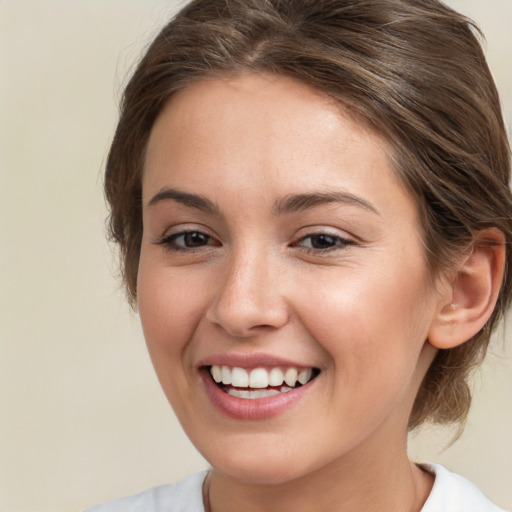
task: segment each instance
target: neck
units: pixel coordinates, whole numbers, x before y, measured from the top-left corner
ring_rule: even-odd
[[[233,512],[241,510],[248,512],[310,512],[314,510],[318,512],[340,512],[358,510],[372,511],[391,510],[398,512],[419,512],[430,492],[434,478],[410,462],[407,456],[406,443],[380,453],[370,449],[367,454],[349,454],[325,467],[293,480],[278,484],[266,485],[241,482],[222,474],[214,469],[210,475],[209,490],[209,497],[211,512]]]

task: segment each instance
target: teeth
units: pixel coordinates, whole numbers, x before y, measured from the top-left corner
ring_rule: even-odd
[[[293,368],[288,368],[284,376],[284,380],[288,386],[293,387],[295,386],[297,381],[298,373],[297,369]]]
[[[297,380],[302,384],[306,383],[311,379],[312,375],[312,370],[313,369],[309,368],[307,369],[301,370],[298,374]]]
[[[296,383],[305,384],[313,377],[313,369],[309,368],[300,370],[292,367],[287,368],[284,372],[281,368],[273,368],[269,371],[264,368],[256,368],[248,371],[240,367],[230,367],[226,366],[212,365],[210,369],[211,376],[216,383],[221,383],[226,386],[230,385],[237,388],[246,388],[262,390],[269,387],[281,387],[281,391],[275,390],[266,390],[264,396],[271,396],[277,393],[290,390],[298,384]],[[255,392],[251,392],[251,398],[255,397]],[[244,390],[234,390],[238,393]],[[228,393],[232,394],[232,389]],[[272,391],[270,395],[268,393]]]
[[[270,371],[268,381],[269,379],[269,385],[272,386],[280,386],[284,383],[284,378],[283,373],[280,368],[274,368]]]
[[[218,383],[222,382],[222,371],[220,367],[218,366],[212,366],[211,369],[211,374],[216,383]]]
[[[239,398],[250,399],[265,398],[270,396],[274,396],[281,393],[279,391],[274,389],[264,390],[257,389],[257,390],[242,389],[228,388],[227,393],[232,396]]]
[[[257,368],[252,370],[250,374],[249,381],[249,387],[254,388],[264,388],[268,387],[269,383],[269,374],[265,369],[261,368]]]
[[[265,390],[259,389],[254,390],[244,389],[229,388],[226,390],[229,395],[239,398],[250,399],[264,398],[277,395],[281,393],[290,391],[294,388],[284,386],[279,390],[273,389],[269,389]]]
[[[249,387],[249,376],[246,370],[242,368],[236,367],[232,369],[231,376],[231,382],[232,386],[239,387]]]
[[[222,384],[227,385],[231,384],[232,380],[231,372],[229,368],[225,366],[222,366],[221,370]]]

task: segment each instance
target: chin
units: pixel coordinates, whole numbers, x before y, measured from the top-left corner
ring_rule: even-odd
[[[209,462],[213,469],[221,473],[226,477],[242,483],[258,485],[277,485],[287,483],[316,472],[329,462],[316,457],[315,460],[307,460],[307,455],[302,450],[297,453],[297,447],[300,443],[294,442],[290,445],[277,439],[270,439],[258,436],[250,440],[245,435],[244,438],[237,441],[215,443],[213,438],[208,446],[196,446],[204,457]]]
[[[301,477],[308,473],[308,471],[303,471],[296,465],[286,461],[276,463],[276,461],[268,458],[268,457],[261,461],[241,460],[234,454],[233,460],[226,461],[226,460],[221,461],[217,464],[212,464],[213,468],[232,480],[247,484],[260,485],[276,485],[288,483]]]

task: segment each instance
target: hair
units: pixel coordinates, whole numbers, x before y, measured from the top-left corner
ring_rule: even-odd
[[[105,190],[110,209],[109,234],[119,244],[122,275],[132,307],[136,307],[137,277],[142,231],[141,181],[147,143],[153,125],[164,105],[175,92],[196,81],[238,76],[244,73],[267,73],[292,77],[329,95],[366,121],[390,143],[396,174],[417,203],[428,267],[433,277],[452,267],[454,260],[474,244],[479,231],[493,227],[503,232],[507,249],[505,275],[495,310],[483,329],[467,342],[453,349],[439,350],[421,385],[408,423],[412,429],[427,420],[437,423],[465,422],[471,399],[468,378],[472,369],[483,360],[492,331],[508,307],[512,294],[511,278],[512,202],[509,188],[510,150],[496,89],[479,41],[479,31],[473,22],[436,0],[194,0],[184,7],[160,32],[138,65],[125,90],[119,120],[106,165]]]

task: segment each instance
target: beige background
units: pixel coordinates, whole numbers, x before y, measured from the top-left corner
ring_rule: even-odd
[[[39,0],[0,0],[0,512],[54,512],[80,510],[91,504],[178,478],[205,466],[180,429],[156,382],[146,353],[136,315],[129,312],[115,277],[115,264],[104,238],[104,208],[101,189],[103,163],[116,119],[119,94],[129,68],[178,2],[150,0]],[[416,458],[439,461],[472,479],[501,506],[512,509],[512,340],[502,334],[495,340],[493,352],[476,381],[475,404],[463,439],[439,455],[450,434],[428,430],[413,440],[411,451]],[[512,117],[512,0],[451,0],[451,4],[478,20],[488,37],[488,55],[503,97],[509,129]]]

